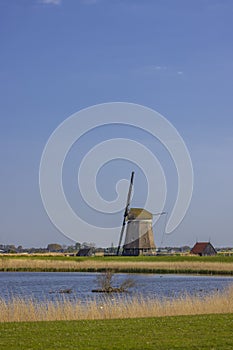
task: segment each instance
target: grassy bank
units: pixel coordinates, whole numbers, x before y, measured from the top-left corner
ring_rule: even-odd
[[[26,256],[2,256],[0,259],[0,271],[63,271],[76,272],[80,271],[87,272],[100,272],[106,270],[113,270],[116,272],[139,273],[186,273],[233,275],[233,261],[232,257],[182,257],[178,256],[172,257],[120,257],[84,258],[57,256]]]
[[[59,299],[55,302],[54,301],[40,302],[34,300],[19,298],[12,298],[10,301],[0,300],[0,322],[22,322],[66,320],[105,319],[127,318],[148,317],[155,317],[185,315],[208,314],[214,314],[233,313],[233,286],[222,293],[216,292],[215,293],[204,297],[192,296],[187,296],[169,300],[165,299],[163,300],[139,297],[119,299],[115,297],[114,293],[111,297],[106,297],[102,302],[88,301],[84,303],[78,301],[71,301],[67,298]]]
[[[0,348],[7,350],[23,349],[48,350],[57,349],[108,350],[143,350],[156,349],[160,350],[173,349],[206,350],[204,349],[227,350],[233,348],[233,314],[219,315],[184,316],[174,317],[151,318],[106,320],[78,321],[35,322],[33,323],[4,323],[0,324]]]

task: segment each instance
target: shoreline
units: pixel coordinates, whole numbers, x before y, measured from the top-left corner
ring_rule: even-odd
[[[36,272],[41,273],[39,272],[54,273],[74,273],[78,272],[87,273],[100,273],[108,271],[113,271],[114,273],[143,274],[160,274],[164,275],[168,274],[181,275],[191,275],[214,276],[225,276],[223,277],[229,276],[229,277],[233,276],[233,271],[229,271],[205,270],[206,269],[200,270],[187,270],[183,269],[177,270],[167,269],[169,270],[161,269],[144,269],[146,268],[140,269],[141,268],[135,269],[127,269],[121,268],[117,269],[113,268],[114,269],[108,268],[92,268],[78,269],[46,268],[17,268],[4,268],[0,270],[2,273],[6,272],[27,272],[31,273]]]
[[[213,314],[220,314],[233,313],[233,287],[228,286],[224,291],[216,291],[205,296],[191,295],[179,296],[171,300],[138,296],[129,299],[126,294],[123,299],[112,298],[114,299],[105,298],[99,303],[94,300],[83,303],[81,300],[60,299],[43,301],[38,301],[37,299],[20,297],[14,297],[8,300],[0,299],[0,309],[1,319],[0,324],[6,322],[60,321],[63,320],[98,320],[132,318],[144,317],[142,318],[154,317],[190,315]]]

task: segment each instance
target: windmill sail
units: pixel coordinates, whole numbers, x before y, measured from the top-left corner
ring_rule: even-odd
[[[125,229],[126,219],[128,215],[129,211],[129,207],[131,198],[133,183],[134,176],[134,172],[132,172],[131,177],[129,189],[127,199],[126,206],[125,208],[123,221],[121,230],[120,235],[119,242],[117,250],[117,255],[119,255],[120,248],[123,236],[124,230]]]

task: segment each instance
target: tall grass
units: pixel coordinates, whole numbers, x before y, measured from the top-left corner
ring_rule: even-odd
[[[32,299],[14,298],[8,301],[0,299],[0,322],[44,321],[65,320],[71,320],[129,318],[165,316],[186,315],[229,313],[233,313],[233,287],[226,289],[223,293],[218,292],[201,298],[197,296],[192,296],[186,295],[185,297],[169,300],[152,299],[140,297],[130,299],[126,297],[125,299],[103,299],[103,303],[91,301],[85,303],[70,301],[65,299],[54,302],[50,301],[44,302],[39,302]]]
[[[28,259],[0,258],[0,271],[90,271],[94,272],[96,271],[113,270],[116,272],[134,272],[141,273],[139,272],[166,273],[189,273],[224,274],[233,274],[233,262],[220,262],[198,261],[127,261],[123,260],[112,261],[84,259],[76,261],[74,260],[62,260],[40,259]]]

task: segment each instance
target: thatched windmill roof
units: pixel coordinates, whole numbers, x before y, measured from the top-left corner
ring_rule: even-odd
[[[152,220],[153,216],[150,212],[144,209],[140,208],[130,208],[128,215],[128,220]]]

